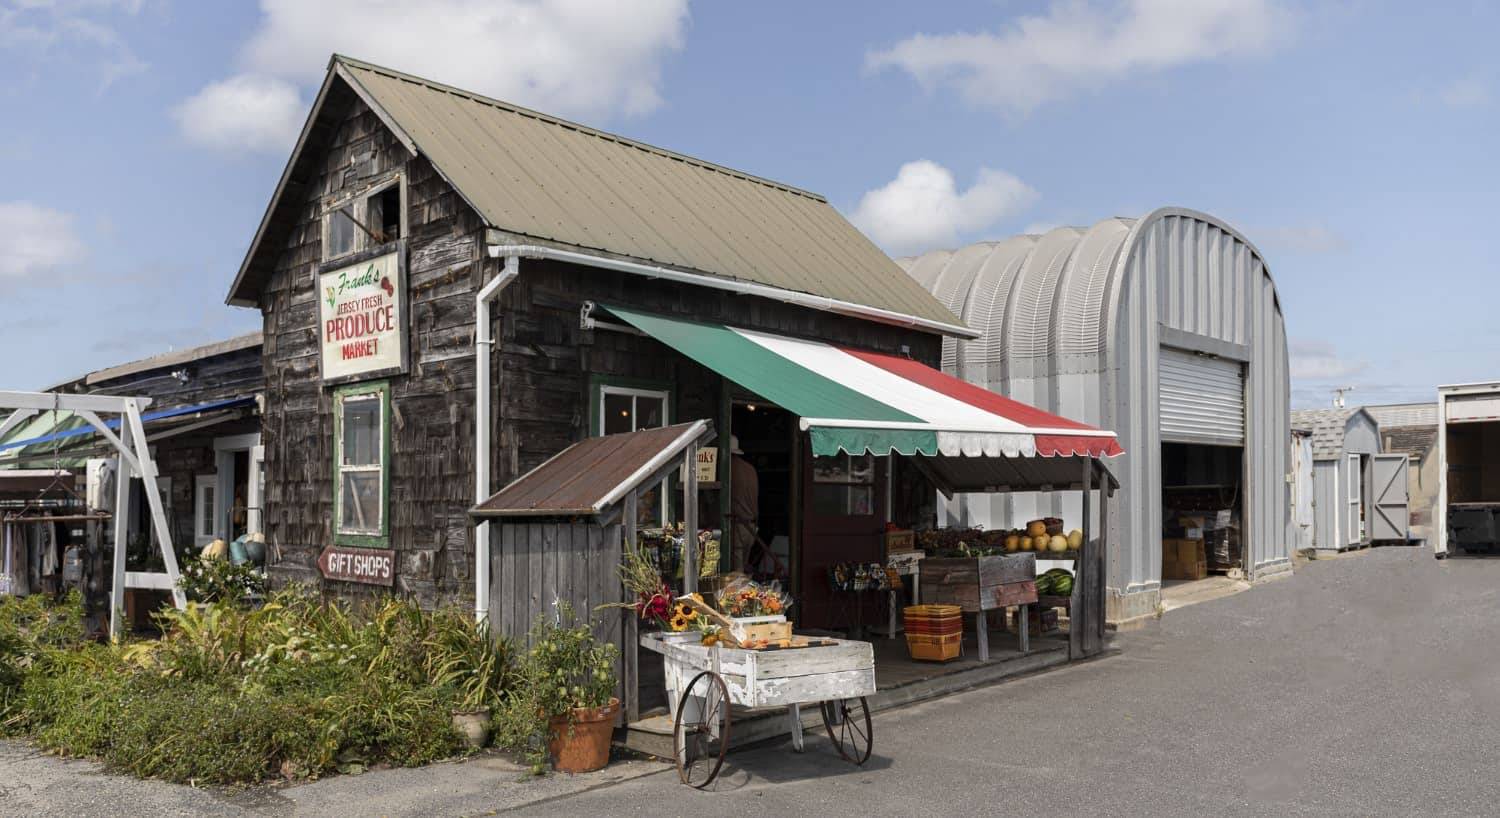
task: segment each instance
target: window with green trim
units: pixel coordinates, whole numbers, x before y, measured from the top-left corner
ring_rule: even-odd
[[[336,391],[334,399],[335,460],[335,531],[337,543],[353,545],[383,545],[388,533],[388,504],[390,455],[389,426],[389,387],[386,382],[348,386]]]

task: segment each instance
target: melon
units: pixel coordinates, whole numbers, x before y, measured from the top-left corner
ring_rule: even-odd
[[[1079,529],[1073,529],[1067,533],[1067,544],[1069,548],[1075,550],[1080,549],[1083,543],[1083,532]]]
[[[1061,535],[1054,535],[1050,537],[1048,549],[1053,552],[1063,552],[1068,550],[1069,544],[1068,539]]]

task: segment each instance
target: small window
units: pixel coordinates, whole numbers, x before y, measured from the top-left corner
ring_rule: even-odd
[[[401,193],[399,184],[393,184],[367,199],[367,224],[375,235],[371,242],[382,244],[394,241],[401,237]]]
[[[335,398],[335,432],[337,439],[337,484],[336,515],[338,535],[357,538],[383,538],[387,531],[386,517],[389,455],[386,429],[389,403],[388,390],[384,383],[374,386],[362,385],[341,391]],[[375,544],[368,541],[356,539],[349,544]]]
[[[358,230],[356,208],[352,202],[330,212],[326,217],[326,240],[324,256],[327,260],[353,253],[357,248],[357,236]]]
[[[195,480],[194,533],[195,543],[200,546],[206,545],[216,538],[216,523],[218,515],[217,490],[217,475],[198,475]]]
[[[345,255],[380,246],[401,239],[402,211],[402,184],[398,180],[371,193],[339,203],[326,212],[324,218],[324,260],[333,260]]]
[[[815,457],[813,467],[813,513],[820,516],[868,516],[874,514],[875,462],[873,456],[867,453],[856,456],[845,454],[826,457]]]
[[[668,392],[611,386],[601,386],[599,397],[599,434],[608,435],[661,427],[669,423]],[[637,524],[642,527],[654,528],[662,526],[666,516],[666,502],[668,484],[665,480],[657,486],[641,494]]]

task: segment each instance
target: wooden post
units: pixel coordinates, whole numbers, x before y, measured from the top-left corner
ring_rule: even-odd
[[[1091,517],[1092,483],[1094,464],[1092,458],[1085,458],[1081,485],[1082,491],[1082,529],[1083,537],[1074,564],[1075,574],[1069,609],[1069,659],[1079,659],[1084,655],[1083,632],[1093,621],[1092,616],[1085,610],[1083,600],[1088,596],[1082,592],[1086,582],[1090,580],[1093,568],[1089,563],[1087,546],[1092,534],[1090,521]]]
[[[130,450],[132,434],[131,424],[122,423],[120,429],[120,452],[116,459],[116,496],[113,510],[114,518],[114,543],[110,623],[110,632],[113,639],[119,640],[124,632],[124,627],[128,525],[128,508],[132,470],[127,454]]]
[[[627,608],[624,613],[627,618],[626,637],[624,647],[624,688],[626,695],[625,717],[627,724],[636,722],[640,720],[639,617]],[[623,548],[638,549],[637,534],[638,490],[631,490],[626,495],[623,502],[622,521]]]
[[[1100,520],[1098,545],[1093,551],[1090,570],[1094,572],[1090,587],[1092,591],[1088,598],[1091,598],[1098,607],[1092,618],[1094,650],[1103,650],[1105,637],[1106,567],[1111,527],[1110,512],[1110,500],[1115,490],[1106,477],[1101,483],[1100,492]]]
[[[698,540],[698,490],[696,460],[696,447],[689,446],[683,455],[682,466],[684,553],[683,557],[684,575],[684,593],[689,594],[697,592],[699,568],[697,564],[696,548]]]

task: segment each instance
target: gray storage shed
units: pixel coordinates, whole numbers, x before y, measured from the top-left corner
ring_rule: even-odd
[[[1312,431],[1314,528],[1312,548],[1329,552],[1369,545],[1372,541],[1405,540],[1408,534],[1408,513],[1406,499],[1406,456],[1401,454],[1382,454],[1379,426],[1372,415],[1362,408],[1330,408],[1292,412],[1292,425]]]
[[[1110,218],[1089,227],[1067,227],[898,260],[909,273],[984,336],[973,341],[944,339],[944,371],[1040,408],[1117,431],[1127,452],[1113,467],[1122,485],[1110,540],[1121,545],[1108,556],[1109,618],[1116,621],[1154,613],[1159,600],[1165,511],[1179,511],[1174,495],[1189,488],[1236,511],[1235,549],[1242,549],[1242,570],[1254,579],[1290,569],[1288,496],[1289,378],[1284,320],[1273,280],[1261,253],[1239,232],[1214,216],[1181,208],[1162,208],[1140,218]],[[1036,515],[1076,516],[1076,504],[1059,494],[1024,497],[966,497],[949,506],[948,513],[974,525],[1015,526]]]

